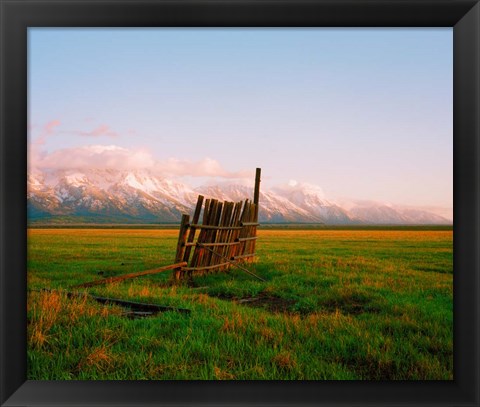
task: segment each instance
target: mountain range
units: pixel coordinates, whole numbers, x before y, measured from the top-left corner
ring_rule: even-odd
[[[29,222],[50,223],[134,223],[138,224],[157,223],[178,223],[182,213],[192,213],[199,194],[224,201],[238,201],[253,197],[253,181],[251,186],[231,183],[204,186],[193,188],[183,183],[155,175],[146,171],[124,171],[91,169],[70,171],[61,170],[51,171],[33,171],[28,175],[27,190],[27,208]],[[264,223],[320,223],[330,225],[355,225],[378,224],[394,225],[433,224],[444,225],[453,223],[447,217],[440,214],[438,210],[400,206],[381,202],[348,200],[338,201],[326,199],[322,191],[319,187],[304,183],[290,182],[289,184],[268,189],[261,188],[259,220]]]

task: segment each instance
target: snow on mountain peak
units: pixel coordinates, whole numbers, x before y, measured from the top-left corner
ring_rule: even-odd
[[[86,178],[85,174],[79,173],[74,173],[65,176],[65,181],[70,185],[78,187],[84,185],[88,183],[88,179]]]
[[[35,214],[84,216],[85,214],[100,215],[131,221],[145,222],[160,221],[178,221],[182,213],[187,213],[194,208],[198,194],[221,200],[236,201],[253,198],[253,183],[222,183],[193,189],[189,186],[176,180],[163,178],[146,170],[128,171],[119,171],[92,168],[87,170],[56,170],[39,174],[30,173],[28,179],[28,194],[29,204]],[[286,184],[270,189],[263,187],[260,196],[260,222],[301,222],[337,224],[449,224],[449,220],[433,211],[420,208],[403,208],[397,205],[368,201],[338,200],[334,202],[325,199],[325,195],[321,187],[307,183],[290,180]]]
[[[298,182],[295,180],[291,180],[286,184],[278,186],[272,189],[272,191],[282,197],[287,199],[299,207],[306,210],[310,210],[314,209],[314,213],[318,214],[318,208],[327,205],[331,204],[325,200],[325,195],[321,187],[311,184]]]
[[[291,193],[301,194],[305,196],[314,196],[320,199],[325,199],[325,194],[323,190],[320,186],[304,182],[299,182],[295,180],[291,180],[287,183],[273,188],[276,192],[283,194],[293,194]]]
[[[125,179],[125,184],[142,191],[148,193],[150,193],[159,189],[158,181],[157,183],[155,180],[147,176],[140,176],[134,173],[128,173]]]

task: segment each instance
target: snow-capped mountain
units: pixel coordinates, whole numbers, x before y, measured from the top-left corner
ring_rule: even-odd
[[[31,175],[28,180],[28,191],[27,198],[29,217],[33,219],[63,216],[89,218],[104,221],[141,223],[156,222],[176,222],[180,217],[182,213],[189,212],[197,194],[188,186],[156,177],[146,172],[119,172],[108,170],[89,170],[91,171],[73,172],[58,171],[42,174]]]
[[[261,222],[269,222],[273,223],[284,222],[298,222],[319,223],[318,217],[291,202],[287,199],[278,195],[271,191],[260,192],[260,203],[259,218]],[[223,185],[221,186],[210,186],[197,188],[196,191],[204,196],[216,199],[236,202],[248,198],[253,199],[253,188],[240,185]]]
[[[350,216],[346,211],[333,202],[326,199],[323,191],[320,187],[306,183],[299,183],[296,181],[291,181],[286,185],[277,186],[273,189],[278,195],[283,197],[297,206],[314,215],[324,223],[337,224],[346,224],[357,223],[355,219]]]
[[[79,171],[55,171],[30,173],[28,177],[27,209],[30,221],[89,222],[133,223],[175,223],[179,221],[182,213],[192,213],[198,194],[224,201],[238,201],[253,197],[253,186],[230,184],[213,185],[200,187],[194,189],[180,182],[166,179],[145,171],[121,171],[92,169]],[[261,191],[259,216],[260,222],[281,223],[318,223],[343,225],[354,224],[451,224],[448,219],[432,212],[417,208],[395,206],[378,202],[352,201],[341,203],[327,199],[320,187],[302,183],[290,182],[289,184]]]

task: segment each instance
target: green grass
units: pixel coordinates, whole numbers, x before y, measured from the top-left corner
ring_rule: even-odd
[[[170,272],[88,289],[91,294],[187,308],[193,311],[188,315],[168,311],[149,318],[131,320],[124,317],[120,308],[102,306],[83,297],[71,299],[62,294],[30,291],[28,307],[28,379],[114,379],[257,379],[262,380],[295,379],[328,380],[337,379],[398,380],[453,379],[453,289],[452,230],[407,230],[377,230],[260,230],[257,248],[259,261],[245,266],[268,281],[264,284],[240,270],[194,278],[195,287],[171,285]],[[103,277],[143,270],[173,263],[178,232],[174,230],[124,229],[30,229],[28,236],[28,284],[30,289],[51,288],[62,290],[74,285]]]

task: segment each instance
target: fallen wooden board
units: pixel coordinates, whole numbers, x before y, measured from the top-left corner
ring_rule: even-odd
[[[73,292],[44,288],[38,291],[54,292],[63,293],[69,298],[76,297],[86,297],[94,300],[100,303],[105,304],[112,304],[117,305],[128,308],[134,312],[141,313],[149,313],[154,314],[159,312],[172,311],[184,313],[189,313],[192,311],[190,309],[167,306],[159,305],[155,304],[134,302],[121,299],[102,297],[93,295],[83,292]]]
[[[106,279],[97,280],[77,285],[71,286],[71,288],[83,288],[112,283],[121,281],[125,280],[153,274],[174,269],[180,269],[188,264],[185,262],[181,262],[170,265],[158,268],[148,270],[140,272],[132,273],[114,277],[104,278]]]
[[[256,298],[246,298],[237,300],[236,302],[240,304],[241,303],[251,302],[256,301],[260,299],[259,297],[254,297]]]
[[[88,295],[88,297],[93,299],[98,302],[105,304],[113,304],[118,305],[139,311],[156,313],[157,312],[174,311],[184,313],[190,313],[191,309],[173,307],[169,306],[164,306],[155,304],[134,302],[120,299],[101,297],[92,295]],[[84,295],[81,293],[69,293],[72,295]]]

